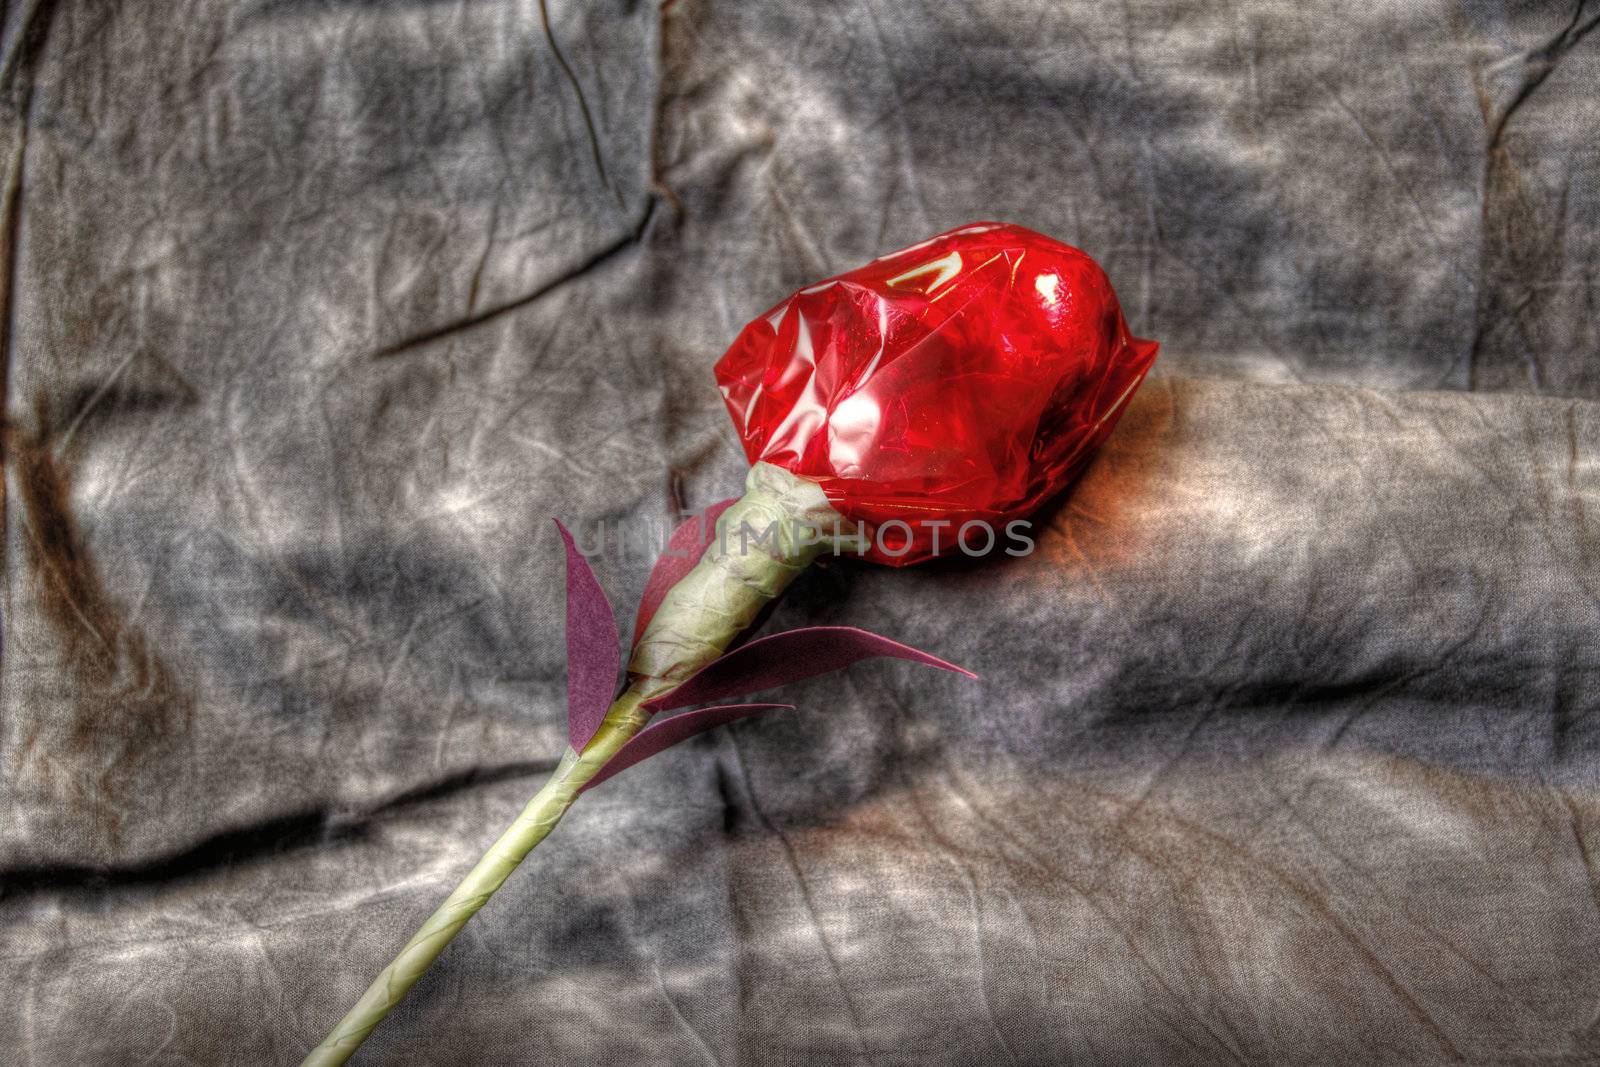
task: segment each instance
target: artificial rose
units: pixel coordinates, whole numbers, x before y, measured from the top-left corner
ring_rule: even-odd
[[[1086,253],[1019,226],[983,222],[954,230],[798,291],[746,326],[714,370],[750,462],[772,464],[819,485],[837,513],[875,533],[867,557],[893,566],[914,563],[954,548],[962,525],[979,519],[994,529],[1026,515],[1064,487],[1108,434],[1156,356],[1158,344],[1131,336],[1106,272]]]
[[[1156,344],[1130,337],[1106,275],[1087,255],[1019,227],[985,224],[965,227],[798,292],[743,332],[716,371],[752,462],[744,494],[679,529],[646,586],[624,679],[614,613],[570,536],[562,529],[567,561],[568,748],[543,788],[304,1062],[305,1067],[342,1065],[583,791],[667,747],[714,726],[788,704],[709,705],[651,721],[657,713],[772,688],[872,657],[893,657],[966,674],[960,668],[886,638],[847,627],[808,627],[736,646],[793,579],[824,551],[850,548],[894,565],[930,557],[940,528],[958,538],[962,522],[1020,517],[1062,487],[1104,437],[1155,356]],[[898,519],[906,533],[903,543],[886,544],[880,535]]]

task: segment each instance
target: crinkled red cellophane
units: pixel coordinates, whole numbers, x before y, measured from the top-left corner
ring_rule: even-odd
[[[766,461],[819,483],[841,515],[883,530],[867,558],[900,566],[956,550],[955,537],[963,523],[982,519],[997,531],[1062,489],[1107,435],[1156,356],[1157,343],[1131,336],[1106,273],[1086,253],[1029,230],[1009,224],[980,223],[962,227],[801,290],[746,326],[714,370],[750,461]],[[983,545],[981,531],[973,530],[967,544]]]

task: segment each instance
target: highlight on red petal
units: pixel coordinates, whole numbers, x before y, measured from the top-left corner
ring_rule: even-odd
[[[568,530],[557,519],[556,523],[565,545],[567,572],[567,607],[566,628],[569,743],[575,751],[581,751],[599,727],[616,693],[621,662],[618,631],[613,613],[605,594]]]
[[[756,703],[702,708],[653,722],[627,742],[610,761],[599,770],[579,791],[586,791],[625,769],[682,741],[723,724],[730,723],[762,711],[777,709],[793,709],[793,705]]]
[[[758,639],[714,661],[677,688],[643,705],[654,712],[688,706],[732,695],[762,691],[841,669],[863,659],[875,657],[899,658],[976,678],[975,674],[936,657],[887,638],[853,627],[821,626],[796,629]]]
[[[661,556],[657,559],[643,591],[633,633],[635,642],[643,632],[669,590],[692,569],[714,537],[716,521],[727,508],[737,501],[735,497],[712,505],[679,525],[669,539]]]

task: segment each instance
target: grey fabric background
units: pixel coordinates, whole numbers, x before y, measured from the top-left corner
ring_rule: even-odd
[[[624,1065],[1593,1062],[1600,1058],[1600,676],[1599,34],[1595,2],[963,4],[269,0],[25,0],[5,5],[0,65],[5,441],[3,660],[0,677],[0,1061],[17,1066],[295,1064],[516,812],[564,745],[559,560],[550,520],[658,522],[734,493],[744,465],[708,370],[740,325],[797,286],[965,221],[1013,220],[1086,248],[1110,270],[1135,331],[1165,343],[1156,373],[1029,558],[898,571],[846,564],[804,578],[772,622],[866,625],[972,667],[979,683],[877,662],[793,691],[804,710],[708,735],[590,793],[367,1045],[357,1063]],[[648,561],[613,552],[594,561],[627,627]]]

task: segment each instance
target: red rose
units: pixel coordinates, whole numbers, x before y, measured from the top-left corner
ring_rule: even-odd
[[[1106,274],[1086,254],[1016,226],[983,224],[965,227],[802,290],[745,329],[715,370],[752,464],[743,494],[681,527],[657,565],[647,585],[621,693],[619,639],[611,606],[569,534],[561,528],[568,566],[568,749],[543,788],[302,1065],[336,1067],[346,1060],[585,789],[703,730],[787,705],[750,703],[701,707],[651,722],[655,713],[770,689],[879,655],[964,673],[959,667],[881,636],[847,627],[804,627],[733,647],[767,607],[824,549],[817,532],[846,519],[874,534],[868,556],[889,564],[915,563],[957,543],[964,523],[1018,519],[1065,485],[1104,437],[1155,357],[1157,344],[1130,336]]]
[[[762,460],[818,483],[836,511],[876,532],[866,557],[892,565],[912,564],[953,548],[962,524],[979,519],[996,529],[1028,514],[1067,485],[1108,433],[1155,358],[1158,344],[1131,336],[1106,273],[1087,253],[1008,223],[981,223],[962,227],[799,291],[745,327],[714,370],[751,464]]]

